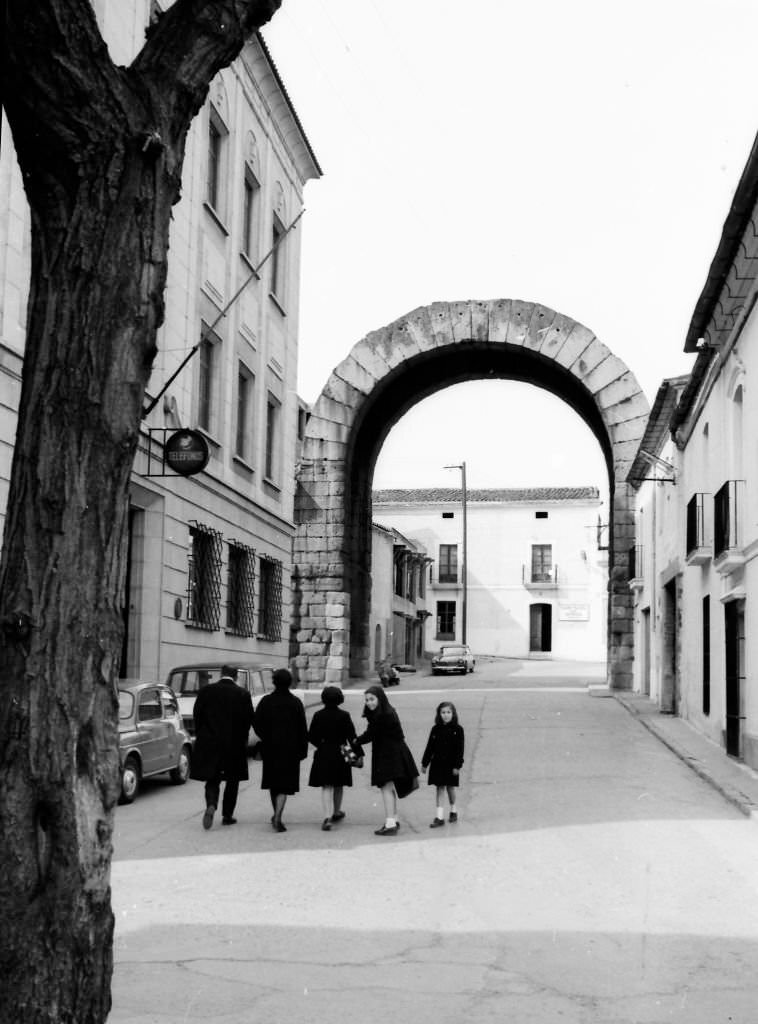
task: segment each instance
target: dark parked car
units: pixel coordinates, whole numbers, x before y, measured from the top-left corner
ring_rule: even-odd
[[[474,671],[475,659],[468,646],[463,644],[448,644],[442,646],[439,651],[432,659],[432,675],[449,672],[466,674]]]
[[[119,715],[119,746],[121,777],[120,804],[130,804],[137,794],[142,779],[168,772],[174,784],[184,784],[189,777],[191,750],[190,738],[183,727],[176,694],[165,684],[129,680],[118,680]]]

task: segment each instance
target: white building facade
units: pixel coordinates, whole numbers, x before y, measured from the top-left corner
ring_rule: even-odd
[[[421,544],[408,538],[397,530],[374,522],[372,526],[372,573],[370,627],[374,670],[387,658],[394,664],[417,666],[425,654],[427,609],[427,567],[430,560]]]
[[[171,666],[189,661],[255,657],[275,665],[288,663],[295,464],[304,411],[296,393],[301,223],[287,231],[303,209],[304,184],[322,173],[261,35],[251,39],[233,66],[218,74],[188,136],[180,202],[173,210],[164,319],[145,405],[156,403],[144,421],[130,489],[129,559],[124,604],[125,639],[120,675],[164,679]],[[26,298],[29,276],[29,228],[25,200],[7,123],[3,120],[0,171],[0,515],[5,509],[22,369]],[[115,62],[128,64],[138,50],[157,5],[147,0],[93,5]],[[164,444],[178,426],[200,431],[211,456],[204,471],[186,479],[165,469]],[[242,293],[224,316],[222,312],[241,287]]]
[[[431,560],[427,582],[425,651],[434,654],[445,642],[464,641],[464,600],[465,596],[465,640],[476,654],[518,658],[547,658],[600,661],[606,659],[608,556],[602,548],[599,524],[601,501],[597,488],[470,489],[467,493],[465,595],[463,564],[463,522],[461,492],[454,489],[374,491],[373,500],[374,517],[423,545]]]
[[[658,391],[638,453],[630,469],[629,481],[637,491],[635,545],[629,549],[628,576],[634,603],[634,642],[633,689],[654,699],[664,711],[677,714],[681,703],[681,681],[678,669],[679,625],[681,614],[682,533],[681,458],[671,435],[672,417],[688,378],[679,377],[663,381]]]
[[[681,715],[728,755],[758,769],[758,632],[755,627],[758,595],[758,404],[750,399],[758,385],[758,214],[755,197],[758,186],[758,147],[754,147],[739,184],[703,290],[692,317],[684,347],[696,357],[691,375],[677,384],[678,398],[671,411],[660,410],[662,457],[673,466],[676,483],[664,485],[671,510],[657,531],[643,530],[640,541],[653,547],[636,584],[640,587],[638,607],[651,618],[650,627],[635,629],[635,688],[657,700],[663,710]],[[646,635],[657,637],[646,669]],[[638,506],[641,515],[650,504],[640,486]]]

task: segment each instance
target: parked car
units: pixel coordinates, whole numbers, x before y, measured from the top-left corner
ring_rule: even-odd
[[[119,803],[130,804],[137,795],[141,780],[167,772],[174,784],[184,784],[190,776],[191,741],[183,726],[176,694],[165,684],[132,680],[118,680],[119,715],[119,746],[121,781]]]
[[[468,645],[460,644],[451,644],[442,646],[438,652],[432,659],[432,675],[444,673],[473,673],[475,665],[475,659]]]
[[[182,721],[185,729],[194,743],[195,727],[193,712],[195,699],[202,687],[220,678],[221,669],[225,666],[237,668],[237,684],[246,689],[251,695],[254,709],[264,694],[273,691],[272,675],[276,667],[266,663],[225,661],[221,662],[195,663],[176,667],[169,672],[167,683],[177,694]],[[247,747],[251,750],[259,740],[251,728]],[[292,687],[291,692],[305,704],[305,691]]]

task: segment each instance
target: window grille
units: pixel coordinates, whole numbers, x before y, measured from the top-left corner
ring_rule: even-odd
[[[188,558],[187,621],[193,625],[210,630],[218,629],[220,624],[221,563],[222,549],[222,538],[219,532],[205,525],[192,521],[190,525],[190,549]]]
[[[253,636],[255,632],[255,552],[253,548],[234,541],[229,541],[227,580],[227,629],[241,636]]]
[[[266,555],[260,555],[260,599],[258,633],[261,638],[274,641],[278,641],[281,637],[282,601],[282,563],[278,560]]]

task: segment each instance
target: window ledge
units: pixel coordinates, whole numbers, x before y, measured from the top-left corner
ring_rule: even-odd
[[[265,476],[264,475],[263,480],[264,484],[269,488],[277,492],[277,494],[281,493],[281,486],[269,477]]]
[[[710,547],[700,546],[687,553],[685,557],[685,561],[687,565],[701,565],[706,564],[712,560],[712,555]]]
[[[741,548],[731,548],[723,552],[713,559],[713,566],[720,575],[728,575],[736,569],[745,565],[745,556]]]
[[[204,208],[214,222],[224,235],[226,237],[228,237],[230,233],[220,216],[210,203],[206,199],[203,203]]]
[[[197,425],[193,428],[196,430],[217,450],[221,449],[221,442],[216,439],[216,438],[203,428]]]
[[[255,471],[253,466],[243,457],[236,454],[233,457],[233,462],[237,468],[244,470],[250,474],[253,475]]]
[[[252,273],[256,279],[256,280],[260,280],[260,275],[257,270],[256,265],[252,261],[249,255],[242,251],[240,253],[240,258],[245,265]]]
[[[270,299],[279,311],[282,316],[286,317],[287,313],[281,301],[273,292],[269,292],[269,297]]]

